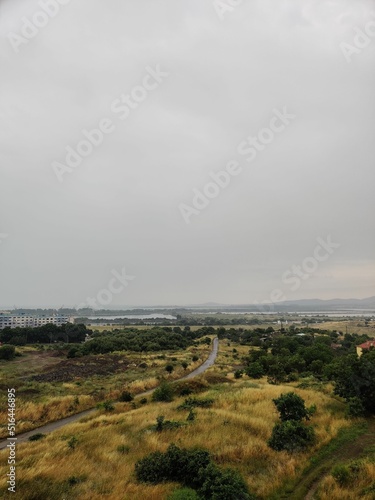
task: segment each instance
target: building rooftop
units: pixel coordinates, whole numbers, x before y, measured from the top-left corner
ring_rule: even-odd
[[[363,349],[370,349],[371,347],[375,347],[375,339],[373,340],[371,340],[361,344],[357,347],[359,347]]]

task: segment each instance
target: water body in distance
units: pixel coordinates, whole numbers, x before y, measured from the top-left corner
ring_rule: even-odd
[[[100,316],[89,316],[88,319],[91,320],[96,320],[100,319],[105,320],[129,319],[141,319],[139,320],[148,319],[159,319],[174,320],[178,319],[175,316],[163,314],[159,314],[137,315],[132,315],[128,315]]]

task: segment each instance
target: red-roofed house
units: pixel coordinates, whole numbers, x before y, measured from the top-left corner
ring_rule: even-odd
[[[362,356],[363,350],[367,350],[371,348],[375,348],[375,339],[374,339],[361,344],[356,347],[357,354],[360,358],[361,354]]]

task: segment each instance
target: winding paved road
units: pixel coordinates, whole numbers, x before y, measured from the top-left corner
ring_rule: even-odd
[[[93,413],[98,410],[94,408],[84,411],[45,425],[24,433],[18,435],[14,438],[4,439],[0,441],[0,450],[5,449],[10,442],[14,441],[18,444],[27,441],[29,437],[38,433],[46,434],[56,430],[64,426],[75,422]],[[189,379],[201,374],[214,364],[217,356],[219,342],[217,338],[214,338],[212,350],[209,356],[204,363],[187,375],[173,381],[174,382]],[[152,393],[156,389],[154,388],[136,395],[136,397],[144,396]]]

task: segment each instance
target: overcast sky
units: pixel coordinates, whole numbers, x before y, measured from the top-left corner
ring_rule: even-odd
[[[272,0],[108,0],[72,0],[43,12],[40,0],[0,0],[0,167],[0,307],[75,306],[95,297],[100,307],[205,303],[253,303],[275,298],[361,298],[375,295],[374,168],[375,132],[375,5],[374,1]],[[76,150],[87,132],[101,125],[105,131],[98,147],[83,142],[81,163],[73,168],[67,162],[67,147]],[[232,172],[222,175],[221,186],[212,185],[212,175],[228,168]],[[302,266],[303,277],[292,279],[293,266]],[[329,237],[334,244],[328,250],[316,249]],[[195,189],[212,197],[197,199]],[[115,283],[116,272],[128,277]],[[256,140],[252,147],[245,141],[252,137]]]

